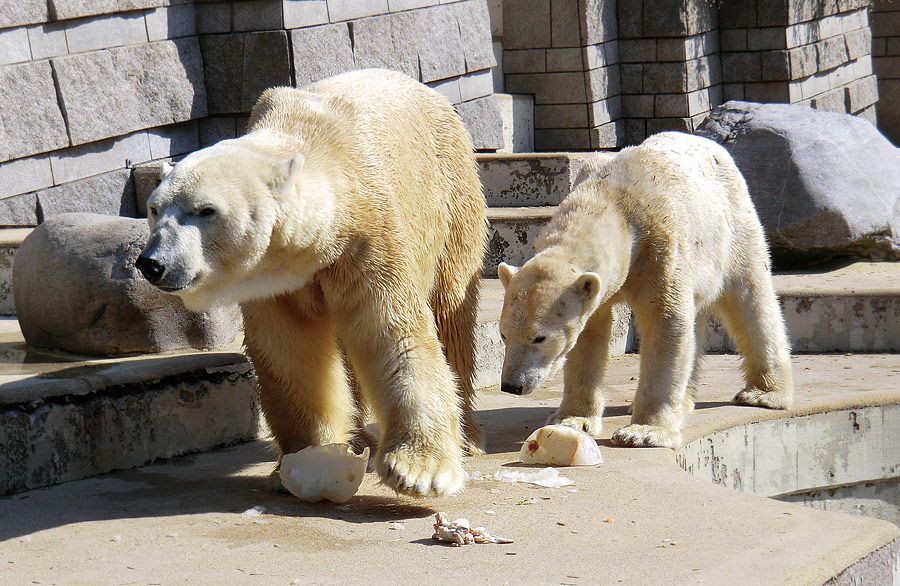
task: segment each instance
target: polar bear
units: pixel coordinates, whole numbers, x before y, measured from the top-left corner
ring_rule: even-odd
[[[473,420],[474,334],[480,276],[487,232],[485,203],[472,144],[458,115],[444,96],[400,74],[381,70],[359,70],[299,88],[267,89],[253,109],[247,135],[194,152],[176,165],[147,200],[151,236],[136,265],[155,286],[179,296],[189,308],[198,309],[222,302],[239,302],[245,325],[245,344],[258,376],[261,408],[283,455],[313,445],[349,442],[358,417],[353,397],[357,382],[382,431],[374,466],[385,483],[399,492],[418,496],[449,495],[463,486],[462,450],[478,451],[480,430]]]
[[[791,406],[793,389],[789,347],[783,319],[771,279],[768,253],[763,232],[743,179],[727,151],[709,139],[667,131],[613,156],[599,155],[579,173],[571,194],[564,200],[535,244],[536,255],[520,268],[501,263],[497,272],[506,291],[499,329],[506,343],[501,390],[516,394],[529,393],[565,363],[563,400],[548,423],[562,423],[598,435],[603,411],[602,380],[608,356],[613,306],[623,301],[630,305],[642,336],[640,376],[629,425],[613,433],[612,440],[619,445],[678,447],[681,442],[680,427],[686,412],[691,410],[708,311],[718,313],[740,349],[746,386],[734,399],[736,403],[782,409]]]

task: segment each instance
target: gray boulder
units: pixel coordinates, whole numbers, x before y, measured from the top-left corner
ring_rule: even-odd
[[[13,260],[13,294],[19,322],[26,341],[30,346],[58,349],[81,354],[104,356],[192,349],[206,349],[227,345],[235,339],[241,322],[237,306],[218,307],[208,313],[195,313],[187,310],[179,298],[163,293],[148,283],[133,266],[149,234],[146,221],[105,215],[77,213],[54,216],[40,225],[25,239]]]
[[[900,255],[900,153],[869,121],[854,116],[815,110],[801,105],[765,104],[731,101],[715,108],[695,133],[717,141],[728,149],[743,174],[767,235],[775,265],[782,267],[816,263],[840,256],[861,256],[879,260],[896,260]]]

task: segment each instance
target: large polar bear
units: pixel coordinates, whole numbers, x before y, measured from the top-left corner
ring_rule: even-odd
[[[614,305],[625,300],[631,307],[642,336],[640,376],[630,424],[612,434],[615,444],[676,447],[681,443],[680,427],[686,412],[691,410],[708,310],[720,315],[742,354],[746,388],[735,396],[736,403],[774,408],[789,408],[793,391],[788,339],[769,271],[768,253],[762,230],[743,179],[728,153],[716,143],[701,137],[672,132],[659,134],[614,156],[600,155],[588,164],[536,243],[537,255],[520,268],[501,263],[498,273],[506,292],[499,329],[507,344],[501,389],[516,394],[529,393],[565,362],[563,400],[549,422],[564,424],[599,434],[604,406],[602,391]]]
[[[245,325],[245,344],[258,376],[261,407],[283,454],[309,446],[348,442],[357,422],[352,380],[344,369],[346,360],[382,428],[375,468],[385,483],[400,492],[419,496],[452,494],[463,486],[461,425],[469,448],[477,451],[481,432],[472,419],[475,317],[486,230],[485,204],[471,142],[458,115],[442,95],[400,74],[381,70],[363,70],[343,74],[300,89],[276,88],[266,91],[253,110],[247,135],[191,153],[168,174],[147,201],[151,234],[137,265],[153,284],[182,298],[188,308],[199,309],[223,301],[240,303]]]

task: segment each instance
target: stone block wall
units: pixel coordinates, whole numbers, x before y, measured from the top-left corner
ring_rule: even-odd
[[[875,0],[872,8],[871,19],[873,69],[878,79],[878,127],[895,145],[900,146],[900,0]]]
[[[693,131],[714,107],[729,99],[805,104],[815,108],[858,115],[875,122],[875,103],[880,98],[872,61],[872,29],[878,31],[876,46],[886,54],[879,70],[900,84],[900,80],[900,10],[889,0],[875,0],[877,8],[869,27],[868,0],[543,0],[503,0],[503,66],[507,92],[530,94],[535,97],[535,145],[538,150],[605,148],[638,143],[651,134],[667,130]],[[896,85],[890,81],[884,86],[896,94]]]
[[[243,132],[249,111],[263,89],[275,85],[302,85],[344,71],[367,67],[384,67],[399,70],[439,90],[457,106],[479,148],[490,150],[502,145],[500,114],[493,99],[491,34],[486,0],[247,0],[239,1],[171,0],[24,0],[0,4],[0,226],[29,226],[57,213],[77,211],[133,216],[137,213],[131,167],[140,163],[181,155]]]
[[[690,132],[701,123],[711,108],[722,102],[722,86],[716,5],[706,0],[618,0],[620,61],[625,144],[638,144],[651,134],[670,130]]]
[[[824,110],[858,115],[875,122],[875,104],[878,99],[877,83],[873,73],[871,50],[872,41],[867,2],[863,0],[835,0],[814,2],[809,0],[745,0],[741,2],[724,2],[719,10],[724,88],[724,99],[801,104]]]
[[[506,92],[534,94],[534,140],[536,150],[583,150],[619,146],[622,132],[618,45],[615,2],[600,0],[506,0],[503,7],[503,63]]]

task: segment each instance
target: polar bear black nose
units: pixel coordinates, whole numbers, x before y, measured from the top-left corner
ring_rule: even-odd
[[[165,266],[149,256],[140,255],[136,260],[135,265],[150,283],[157,283],[162,277],[165,271]]]
[[[501,383],[501,391],[507,393],[518,395],[523,395],[523,388],[521,385],[517,385],[508,383]]]

